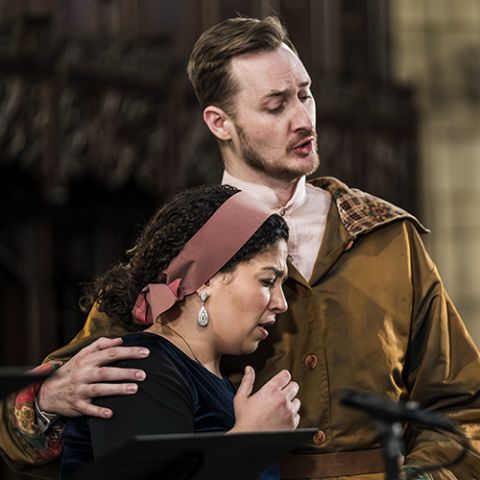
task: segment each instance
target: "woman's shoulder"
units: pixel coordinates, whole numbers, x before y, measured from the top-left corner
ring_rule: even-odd
[[[194,391],[207,389],[224,390],[230,395],[235,393],[235,388],[227,378],[222,378],[218,377],[207,369],[201,364],[191,358],[167,339],[159,335],[148,332],[140,332],[127,335],[123,337],[123,346],[137,346],[149,348],[151,353],[149,357],[152,364],[159,355],[168,359],[171,364],[175,369],[187,382]],[[137,368],[143,368],[141,363],[128,363],[121,366],[129,366]],[[142,358],[143,365],[148,365]]]
[[[121,337],[123,341],[122,346],[137,346],[142,347],[162,349],[163,341],[164,340],[161,336],[148,332],[137,332],[128,334]]]
[[[141,389],[146,391],[152,389],[170,387],[174,386],[182,391],[190,400],[194,405],[194,397],[190,383],[186,379],[183,370],[179,368],[178,361],[171,353],[171,344],[165,339],[155,334],[139,332],[123,336],[123,346],[127,347],[131,346],[144,347],[149,349],[150,353],[147,357],[136,359],[124,359],[113,362],[111,365],[115,367],[136,369],[143,370],[146,374],[145,380],[140,382]]]
[[[150,350],[150,356],[154,353],[160,353],[167,357],[176,365],[187,363],[187,364],[194,363],[197,363],[192,360],[176,346],[167,339],[154,333],[146,332],[139,332],[126,335],[122,337],[123,341],[123,346],[128,347],[136,346],[137,347],[144,347]]]
[[[150,356],[139,359],[126,359],[113,362],[111,365],[126,368],[140,368],[148,373],[153,370],[158,372],[158,369],[167,370],[173,374],[183,376],[177,367],[177,360],[172,353],[172,345],[165,339],[155,334],[147,332],[138,332],[122,336],[123,342],[122,347],[144,347],[150,349]]]

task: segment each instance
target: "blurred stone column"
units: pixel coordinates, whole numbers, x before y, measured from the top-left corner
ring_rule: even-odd
[[[340,23],[341,25],[341,3],[337,0],[310,0],[311,46],[311,61],[313,69],[325,75],[330,76],[340,75],[341,70],[341,49],[342,47]]]

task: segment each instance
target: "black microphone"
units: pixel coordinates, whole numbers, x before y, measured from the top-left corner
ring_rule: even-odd
[[[341,391],[340,400],[342,404],[363,409],[369,413],[374,417],[394,421],[411,421],[415,423],[440,429],[455,433],[459,433],[455,425],[449,420],[436,414],[427,412],[418,407],[416,403],[406,404],[399,403],[371,394],[365,394],[349,390]]]

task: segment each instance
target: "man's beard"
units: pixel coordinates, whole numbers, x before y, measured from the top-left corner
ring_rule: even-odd
[[[282,165],[275,162],[270,162],[257,151],[253,147],[250,142],[241,125],[235,124],[239,140],[241,155],[246,164],[253,169],[270,177],[278,180],[291,182],[305,175],[309,175],[315,172],[319,166],[320,162],[318,152],[317,139],[317,135],[314,130],[307,132],[296,139],[288,145],[285,151],[285,157],[292,151],[294,146],[299,144],[302,140],[312,136],[314,137],[314,148],[315,160],[313,165],[308,168],[293,168],[287,164]]]

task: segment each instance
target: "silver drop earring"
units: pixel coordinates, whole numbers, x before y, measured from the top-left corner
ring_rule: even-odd
[[[207,298],[207,294],[205,291],[201,293],[200,297],[202,301],[202,305],[198,314],[197,319],[199,325],[203,327],[207,326],[209,319],[208,313],[205,307],[205,302]]]

